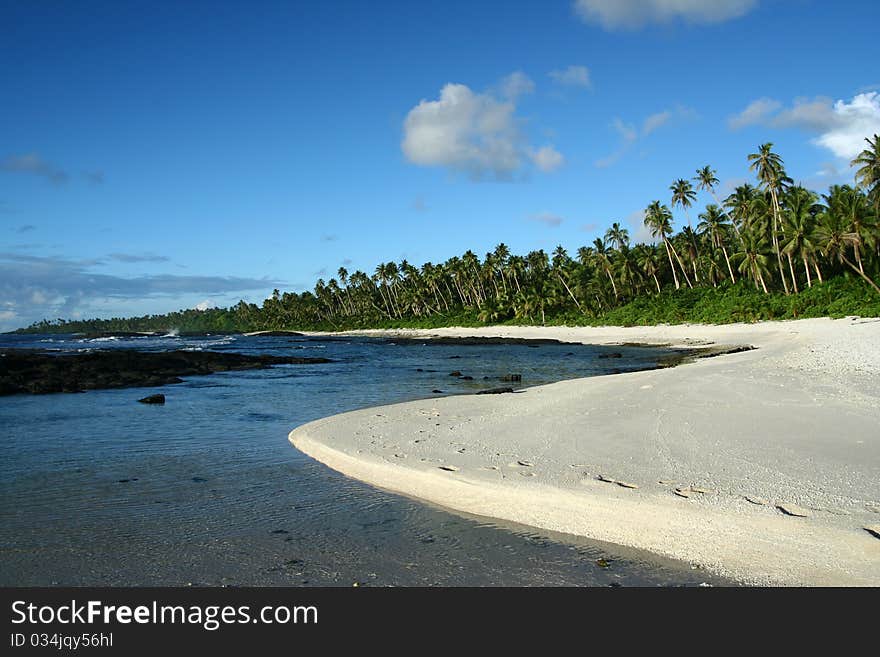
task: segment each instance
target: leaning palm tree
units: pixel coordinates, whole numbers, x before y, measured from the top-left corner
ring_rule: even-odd
[[[645,211],[644,224],[650,230],[653,237],[659,237],[663,243],[666,249],[672,271],[676,289],[680,289],[680,284],[672,257],[674,253],[689,287],[693,287],[682,262],[670,241],[669,238],[672,233],[672,214],[665,205],[661,205],[660,201],[653,201]]]
[[[770,194],[773,220],[772,239],[774,251],[777,257],[779,274],[786,294],[789,294],[789,287],[783,271],[782,256],[779,248],[778,235],[780,223],[780,208],[778,195],[786,178],[781,157],[772,151],[773,144],[768,142],[760,146],[758,152],[748,155],[751,169],[755,171],[761,184]]]
[[[681,205],[685,212],[689,228],[691,225],[688,209],[696,199],[696,194],[689,180],[683,179],[678,179],[669,187],[672,192],[671,204],[673,208],[677,205]]]
[[[731,264],[725,244],[725,239],[729,225],[725,220],[725,216],[717,205],[711,204],[706,207],[706,211],[698,216],[702,220],[698,225],[697,230],[699,234],[706,236],[714,247],[722,250],[725,259],[732,283],[735,284],[736,280]]]
[[[844,218],[831,212],[825,212],[820,217],[819,224],[816,229],[816,239],[823,255],[830,260],[836,260],[847,265],[880,294],[880,287],[855,264],[847,258],[846,251],[848,247],[856,248],[860,240],[858,234],[851,231]]]
[[[855,178],[860,187],[864,188],[869,197],[873,200],[876,215],[880,218],[880,135],[874,133],[873,138],[864,138],[868,145],[856,158],[852,160],[851,165],[860,167],[855,174]]]

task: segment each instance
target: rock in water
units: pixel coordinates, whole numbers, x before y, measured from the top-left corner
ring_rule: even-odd
[[[807,517],[810,515],[809,511],[796,505],[789,503],[777,503],[777,508],[785,514],[796,517]]]
[[[486,394],[499,394],[512,393],[514,392],[513,388],[509,387],[498,387],[489,389],[481,390],[475,393],[479,395]]]
[[[164,394],[155,394],[143,398],[138,400],[138,402],[146,404],[165,404],[165,398]]]

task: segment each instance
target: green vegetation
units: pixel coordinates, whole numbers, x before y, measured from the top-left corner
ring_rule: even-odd
[[[714,323],[847,315],[880,316],[880,138],[876,134],[852,164],[857,167],[855,185],[834,185],[822,196],[792,182],[769,142],[747,157],[759,185],[743,184],[722,202],[714,195],[718,180],[709,165],[698,170],[692,181],[716,200],[697,215],[697,229],[692,228],[690,211],[697,196],[690,179],[678,179],[671,184],[671,206],[684,209],[688,225],[675,235],[671,209],[657,199],[645,209],[644,223],[659,243],[631,245],[628,230],[616,222],[590,246],[580,247],[573,259],[560,245],[548,256],[543,250],[515,256],[502,242],[482,260],[470,250],[441,264],[426,263],[419,269],[407,262],[378,264],[372,276],[340,268],[335,279],[317,281],[314,292],[282,293],[277,290],[259,306],[242,302],[228,309],[192,310],[137,318],[81,321],[43,321],[26,328],[24,332],[68,332],[178,330],[186,332],[212,332],[296,329],[331,330],[515,323],[519,324],[624,325],[693,322]]]

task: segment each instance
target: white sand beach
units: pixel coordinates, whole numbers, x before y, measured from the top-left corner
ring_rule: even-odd
[[[864,528],[880,526],[880,320],[847,318],[723,325],[688,325],[622,328],[512,327],[458,328],[394,332],[420,336],[483,336],[555,339],[590,344],[646,343],[682,346],[751,345],[755,350],[702,359],[673,368],[566,381],[507,394],[454,396],[359,410],[311,422],[290,432],[290,441],[300,450],[338,471],[371,484],[457,510],[652,551],[695,564],[750,585],[880,585],[880,539]]]

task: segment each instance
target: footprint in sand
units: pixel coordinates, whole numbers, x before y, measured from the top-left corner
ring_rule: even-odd
[[[455,466],[449,465],[442,465],[437,467],[442,470],[451,472],[455,472],[459,471],[459,468]]]
[[[763,498],[751,496],[744,496],[744,499],[753,504],[758,505],[764,506],[769,505],[769,501]]]
[[[864,527],[864,530],[880,540],[880,525],[869,525]]]

